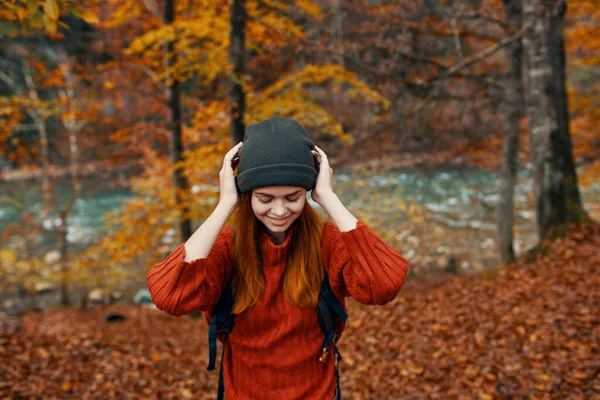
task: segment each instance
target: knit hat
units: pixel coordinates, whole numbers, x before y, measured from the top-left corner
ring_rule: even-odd
[[[311,152],[314,146],[303,127],[296,121],[289,119],[275,116],[263,121],[249,125],[243,139],[243,145],[238,154],[239,156],[238,173],[235,177],[236,187],[241,194],[258,187],[283,185],[284,186],[299,186],[311,191],[316,179],[317,173],[313,156]]]

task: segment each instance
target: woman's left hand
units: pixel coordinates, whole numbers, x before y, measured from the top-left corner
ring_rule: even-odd
[[[322,202],[324,198],[335,192],[333,192],[332,179],[333,171],[329,164],[327,156],[319,147],[315,145],[314,149],[311,151],[315,158],[318,174],[316,184],[311,192],[311,196],[314,201],[323,206]]]

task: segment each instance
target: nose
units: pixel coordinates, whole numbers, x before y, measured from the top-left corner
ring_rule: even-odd
[[[282,202],[280,202],[276,201],[274,207],[272,208],[272,212],[275,217],[284,217],[286,214],[287,209],[286,208]]]

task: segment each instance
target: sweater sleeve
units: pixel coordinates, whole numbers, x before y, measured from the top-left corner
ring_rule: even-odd
[[[408,262],[395,250],[387,245],[363,222],[358,220],[356,228],[342,233],[330,220],[326,222],[322,241],[323,249],[324,263],[328,273],[332,290],[338,297],[351,297],[360,303],[372,305],[383,305],[394,299],[403,286],[408,270]]]
[[[231,272],[232,264],[233,233],[231,227],[226,224],[218,236],[210,252],[206,258],[200,258],[188,262],[184,261],[186,253],[184,243],[180,244],[165,260],[151,267],[147,279],[147,284],[154,304],[160,309],[172,315],[179,316],[187,314],[193,311],[207,311],[217,302]]]

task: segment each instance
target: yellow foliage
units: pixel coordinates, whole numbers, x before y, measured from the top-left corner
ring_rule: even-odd
[[[224,154],[233,146],[229,137],[230,110],[227,98],[220,90],[227,79],[233,79],[228,57],[230,27],[229,18],[229,1],[186,0],[178,4],[178,13],[175,23],[163,25],[155,13],[148,14],[149,10],[131,0],[120,2],[112,0],[116,8],[109,20],[102,25],[107,28],[129,23],[134,18],[144,19],[143,32],[131,42],[126,52],[138,65],[152,69],[161,80],[176,79],[183,82],[192,77],[196,84],[207,85],[219,82],[219,87],[209,100],[193,101],[194,115],[190,125],[183,125],[184,160],[172,166],[169,159],[149,149],[143,151],[144,172],[140,178],[134,180],[132,188],[135,197],[124,202],[122,211],[106,214],[107,225],[112,232],[93,250],[95,254],[109,255],[111,268],[118,268],[126,263],[141,262],[148,266],[154,261],[159,261],[180,242],[178,226],[179,219],[185,209],[194,222],[193,227],[211,213],[219,198],[219,183],[218,174]],[[247,104],[245,119],[246,124],[276,115],[299,119],[316,142],[323,136],[332,136],[340,140],[351,142],[352,138],[344,132],[342,127],[326,109],[316,102],[312,94],[316,87],[336,88],[349,97],[359,96],[379,108],[386,108],[389,101],[366,85],[354,74],[338,65],[308,65],[299,71],[293,71],[262,91],[252,86],[249,76],[243,76],[241,82],[246,94]],[[247,46],[259,52],[289,46],[306,35],[301,28],[288,16],[299,10],[314,18],[321,18],[322,12],[313,0],[298,0],[294,2],[270,0],[246,2],[249,18],[246,28]],[[181,201],[176,205],[173,177],[174,168],[179,168],[188,179],[190,190],[179,194]],[[165,70],[165,46],[173,42],[176,62],[169,70]],[[113,136],[123,142],[127,142],[135,127],[124,127]]]
[[[389,101],[359,80],[356,75],[340,66],[331,64],[322,66],[309,64],[302,70],[288,75],[260,92],[248,92],[248,123],[264,119],[274,115],[285,116],[299,120],[307,129],[312,126],[316,131],[315,140],[319,134],[333,136],[348,143],[352,143],[352,137],[344,133],[342,127],[328,111],[314,101],[309,91],[316,85],[321,86],[326,84],[337,87],[348,84],[352,88],[345,91],[348,96],[359,96],[371,103],[378,104],[385,108],[389,107]]]
[[[261,121],[274,115],[283,116],[298,120],[309,132],[309,134],[313,140],[317,140],[319,135],[327,135],[336,137],[341,140],[348,143],[352,143],[352,137],[344,133],[341,125],[335,119],[335,117],[328,112],[321,106],[315,103],[306,93],[290,91],[286,91],[272,98],[264,99],[259,96],[253,99],[259,100],[257,104],[250,103],[247,122],[249,123]],[[313,128],[316,132],[310,132]]]
[[[139,21],[141,16],[142,18],[151,20],[154,25],[158,25],[160,21],[158,16],[152,14],[149,9],[145,6],[143,2],[136,0],[111,0],[106,2],[116,7],[111,13],[106,20],[101,23],[100,27],[107,29],[111,29],[130,22],[137,19]]]
[[[247,11],[249,16],[249,20],[247,24],[248,47],[256,50],[260,52],[261,48],[282,45],[289,45],[299,38],[304,38],[305,34],[302,30],[292,19],[287,17],[282,11],[287,11],[290,6],[287,2],[268,1],[264,3],[272,7],[263,7],[262,2],[256,1],[247,2]],[[309,0],[304,3],[312,3]]]
[[[271,97],[277,95],[281,90],[299,89],[309,85],[321,85],[327,82],[338,84],[349,84],[366,99],[372,102],[381,103],[386,109],[389,105],[389,101],[380,94],[366,85],[352,72],[339,65],[334,64],[320,65],[309,64],[301,71],[288,75],[262,92],[261,96],[266,97]]]
[[[136,54],[142,56],[146,65],[156,70],[161,81],[173,77],[180,81],[184,81],[197,74],[206,84],[227,72],[227,49],[229,45],[228,17],[215,7],[216,3],[211,3],[211,6],[201,10],[198,17],[180,19],[171,25],[162,25],[150,30],[134,39],[125,53],[129,55]],[[164,70],[165,47],[170,41],[174,43],[177,62],[170,70]]]
[[[58,26],[67,28],[69,27],[59,20],[61,16],[70,13],[86,20],[98,19],[91,11],[84,8],[83,2],[68,0],[2,0],[0,3],[0,19],[3,23],[0,26],[0,37],[7,35],[28,34],[35,30],[44,30],[48,33],[56,34]]]
[[[91,24],[98,24],[100,21],[97,15],[88,10],[84,10],[81,14],[81,17],[86,23]]]
[[[322,10],[319,7],[314,1],[308,0],[296,0],[295,2],[298,7],[302,9],[306,12],[308,16],[315,18],[322,18],[323,14]]]
[[[11,134],[13,128],[17,126],[24,118],[24,117],[14,99],[0,96],[0,124],[3,126],[0,130],[0,155],[5,154],[4,146]]]
[[[23,247],[22,249],[22,243],[13,249],[0,248],[0,276],[5,277],[0,282],[0,291],[9,291],[18,286],[30,292],[35,291],[36,284],[43,282],[54,284],[58,284],[61,280],[61,273],[59,264],[48,264],[39,258],[31,257]],[[22,241],[28,240],[21,237]]]
[[[58,5],[56,0],[45,0],[44,7],[45,12],[47,17],[50,21],[58,21],[59,17],[59,12]]]
[[[229,31],[229,4],[221,4],[221,2],[194,2],[196,8],[178,17],[172,25],[160,25],[154,22],[154,27],[134,39],[126,51],[128,55],[136,54],[142,56],[147,66],[154,68],[161,80],[171,76],[180,81],[196,76],[202,79],[202,83],[208,83],[219,77],[224,77],[230,69],[228,63]],[[305,35],[301,28],[290,18],[277,10],[287,10],[290,6],[285,2],[267,2],[273,7],[265,7],[261,2],[251,1],[246,4],[249,17],[246,29],[248,47],[260,51],[266,47],[279,46],[287,46],[298,38],[303,38]],[[115,27],[128,21],[133,17],[141,17],[145,13],[138,2],[124,1],[102,26],[109,28]],[[170,42],[174,42],[177,56],[177,64],[170,70],[164,72],[164,46]],[[298,6],[316,18],[321,16],[320,9],[310,1],[300,1]],[[155,16],[149,18],[153,21]]]
[[[144,152],[147,167],[142,176],[133,180],[132,190],[136,196],[123,202],[121,211],[106,213],[106,225],[112,232],[95,247],[94,251],[108,256],[111,267],[120,268],[125,264],[141,262],[145,265],[157,261],[181,242],[178,229],[179,214],[185,208],[189,208],[189,215],[184,215],[193,219],[206,218],[216,204],[206,199],[218,197],[218,193],[207,189],[198,190],[194,188],[198,180],[190,179],[192,191],[180,194],[183,200],[178,206],[175,202],[175,192],[173,184],[173,169],[169,159],[160,156],[150,149]],[[210,154],[211,148],[201,148],[200,155]],[[220,153],[226,145],[222,144],[217,149]]]
[[[5,272],[8,271],[9,265],[13,265],[16,264],[17,259],[16,254],[12,251],[8,249],[0,249],[0,271],[2,271],[2,275],[5,276]]]

